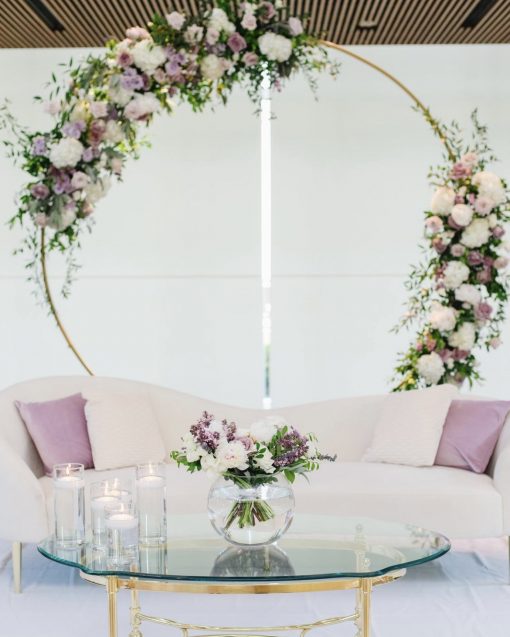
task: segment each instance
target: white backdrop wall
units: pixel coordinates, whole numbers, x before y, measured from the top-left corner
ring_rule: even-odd
[[[253,406],[260,405],[263,390],[261,342],[259,180],[259,122],[247,97],[236,93],[227,109],[196,115],[183,106],[173,117],[159,118],[148,133],[154,147],[129,166],[123,184],[116,185],[97,210],[93,236],[85,238],[80,258],[83,267],[69,301],[58,301],[66,326],[96,373],[147,380],[219,400]],[[426,175],[429,164],[439,159],[441,147],[398,89],[360,64],[345,58],[339,80],[321,79],[316,102],[303,79],[296,79],[273,98],[273,315],[272,392],[275,405],[387,390],[396,351],[406,345],[409,336],[396,337],[387,331],[398,318],[405,297],[403,283],[409,264],[417,259],[422,213],[430,198]],[[503,159],[497,170],[510,177],[510,86],[507,80],[510,46],[451,47],[361,47],[357,49],[408,83],[438,117],[466,122],[473,107],[478,105],[496,153]],[[10,255],[21,235],[0,224],[0,288],[2,312],[0,386],[39,375],[82,373],[42,307],[35,306],[24,278],[23,261]],[[48,119],[31,100],[59,62],[81,52],[61,50],[1,50],[0,74],[3,97],[8,97],[20,119],[34,128],[48,126]],[[482,361],[487,383],[477,392],[504,397],[510,395],[510,327],[506,329],[506,345]],[[0,161],[0,208],[5,221],[13,210],[12,197],[24,176],[2,157]],[[61,267],[53,261],[51,271],[54,285],[61,283]]]

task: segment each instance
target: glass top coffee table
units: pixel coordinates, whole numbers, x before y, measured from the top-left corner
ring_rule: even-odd
[[[405,574],[406,569],[439,558],[450,549],[450,542],[442,535],[419,527],[370,519],[315,515],[296,516],[290,531],[276,544],[262,547],[244,548],[230,545],[214,534],[205,515],[176,516],[168,518],[169,535],[167,544],[156,547],[139,547],[137,560],[127,567],[115,568],[109,564],[106,552],[94,550],[89,543],[73,548],[59,548],[51,536],[37,546],[40,553],[51,560],[80,569],[82,578],[106,586],[108,599],[109,637],[117,637],[116,593],[122,588],[131,590],[131,637],[141,637],[141,622],[154,622],[180,629],[184,637],[191,631],[203,631],[217,635],[250,635],[295,630],[302,636],[316,627],[354,621],[359,637],[370,637],[370,599],[373,586],[394,581]],[[307,624],[280,626],[261,626],[249,628],[206,626],[147,615],[141,612],[138,591],[157,591],[236,594],[287,593],[326,590],[356,590],[356,607],[352,614],[324,619]]]

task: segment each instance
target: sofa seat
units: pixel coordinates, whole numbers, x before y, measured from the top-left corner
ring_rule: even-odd
[[[309,475],[309,480],[298,478],[294,486],[296,501],[296,513],[317,513],[356,517],[370,517],[418,525],[440,532],[450,537],[495,537],[503,534],[502,499],[489,476],[446,467],[414,467],[376,463],[352,462],[323,463],[319,471]],[[207,493],[212,480],[202,472],[192,475],[170,463],[167,468],[168,513],[206,513]],[[134,482],[134,468],[100,471],[86,471],[86,483],[118,476]],[[53,509],[51,500],[52,480],[45,476],[40,481],[46,495],[48,518],[52,518]],[[473,520],[473,510],[477,516]]]

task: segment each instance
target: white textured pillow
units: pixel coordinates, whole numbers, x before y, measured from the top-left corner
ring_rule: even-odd
[[[95,391],[89,394],[85,393],[86,402],[85,411],[95,470],[104,470],[164,460],[165,450],[155,413],[147,395],[122,393],[104,392],[99,393]]]
[[[375,427],[372,443],[363,456],[363,462],[381,462],[417,466],[433,466],[450,404],[458,392],[454,386],[446,384],[425,389],[391,394],[385,398],[379,419]]]

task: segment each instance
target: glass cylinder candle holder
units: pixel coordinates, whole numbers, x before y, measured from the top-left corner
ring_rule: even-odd
[[[119,501],[126,502],[131,502],[131,493],[124,487],[117,477],[115,479],[92,483],[90,489],[90,506],[92,538],[92,546],[96,549],[106,549],[107,544],[105,520],[105,507]]]
[[[129,502],[123,502],[119,501],[105,506],[105,524],[107,536],[107,560],[109,565],[115,568],[133,566],[138,560],[138,518],[133,503]]]
[[[71,548],[83,543],[85,538],[85,530],[84,465],[77,463],[54,464],[53,471],[55,534],[55,541],[58,546]]]
[[[166,519],[166,483],[165,466],[161,463],[148,463],[137,467],[136,477],[137,495],[137,503],[139,518],[139,534],[140,544],[151,546],[165,543],[167,534]]]

